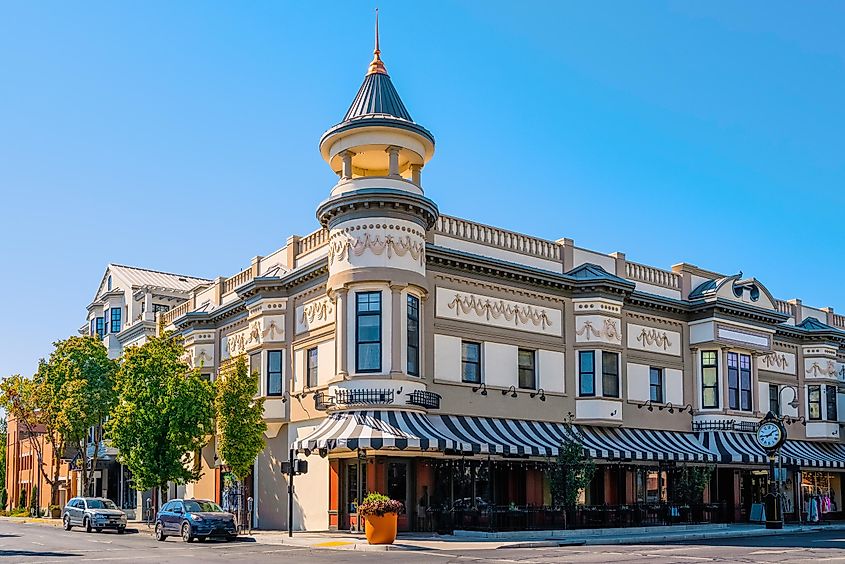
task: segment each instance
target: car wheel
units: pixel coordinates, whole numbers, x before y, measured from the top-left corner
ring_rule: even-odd
[[[92,531],[92,527],[89,519],[86,517],[83,521],[83,526],[85,529],[86,533],[91,533]]]
[[[72,527],[69,516],[65,515],[63,519],[63,526],[64,530],[69,531],[73,528]]]
[[[117,529],[117,533],[120,534],[124,534],[125,532],[125,527],[120,527]]]
[[[161,542],[165,541],[167,537],[164,533],[163,528],[161,523],[160,522],[155,524],[155,539],[160,542]]]
[[[184,542],[189,543],[193,542],[194,538],[192,534],[190,524],[184,523],[181,530],[181,536]]]

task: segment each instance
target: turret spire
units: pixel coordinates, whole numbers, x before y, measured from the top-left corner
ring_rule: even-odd
[[[374,56],[369,66],[367,75],[376,74],[383,74],[388,75],[384,64],[380,58],[379,35],[379,31],[378,8],[376,8],[375,31],[375,37]]]

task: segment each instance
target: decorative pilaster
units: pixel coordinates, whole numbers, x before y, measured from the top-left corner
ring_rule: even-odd
[[[339,288],[334,292],[335,296],[335,303],[336,319],[335,324],[336,340],[335,344],[336,352],[336,357],[337,375],[345,379],[348,377],[348,351],[347,347],[348,335],[347,323],[348,315],[348,288]]]

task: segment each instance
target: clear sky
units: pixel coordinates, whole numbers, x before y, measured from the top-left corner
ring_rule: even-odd
[[[411,115],[437,136],[437,154],[422,175],[426,192],[447,213],[552,239],[571,236],[579,246],[606,252],[623,251],[632,260],[664,267],[683,261],[719,271],[758,277],[778,298],[801,297],[807,304],[845,309],[843,256],[845,187],[845,5],[841,2],[485,2],[381,2],[382,57]],[[3,2],[0,6],[0,313],[0,375],[32,372],[53,341],[76,333],[107,263],[114,262],[201,276],[231,275],[249,264],[250,257],[280,248],[289,234],[309,234],[317,225],[313,212],[335,181],[316,150],[320,133],[341,119],[362,80],[372,52],[373,2],[149,1],[139,2]]]

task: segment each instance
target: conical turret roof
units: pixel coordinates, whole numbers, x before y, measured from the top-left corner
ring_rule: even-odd
[[[389,76],[386,72],[370,72],[366,76],[356,96],[343,119],[343,122],[367,116],[392,116],[410,122],[414,121],[404,105]]]

